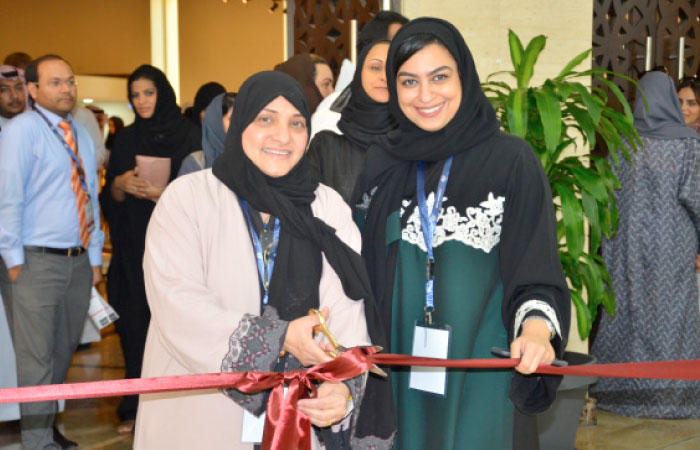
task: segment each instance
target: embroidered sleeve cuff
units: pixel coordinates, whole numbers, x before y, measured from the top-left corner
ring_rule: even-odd
[[[244,315],[229,341],[229,350],[222,362],[221,372],[260,371],[269,372],[274,371],[283,345],[288,325],[288,322],[279,319],[274,308],[267,307],[263,316],[259,316],[248,314]],[[254,414],[258,415],[264,411],[266,407],[268,392],[264,391],[256,394],[246,394],[234,389],[222,389],[223,393],[247,410]]]
[[[523,324],[528,320],[536,318],[544,320],[550,330],[550,340],[557,336],[562,336],[559,322],[557,318],[556,313],[550,305],[544,301],[532,299],[525,302],[520,306],[516,313],[514,324],[514,336],[519,336],[522,330]]]

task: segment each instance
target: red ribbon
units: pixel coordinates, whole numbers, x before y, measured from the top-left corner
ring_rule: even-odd
[[[332,361],[308,369],[284,373],[245,372],[202,374],[151,378],[118,380],[0,389],[0,403],[30,402],[63,399],[78,399],[203,389],[234,388],[246,393],[253,393],[272,388],[268,405],[262,449],[296,449],[309,450],[311,446],[310,419],[297,411],[297,400],[313,397],[316,393],[313,381],[339,382],[356,376],[369,370],[373,364],[407,366],[423,366],[457,368],[503,369],[516,367],[519,359],[479,359],[457,360],[416,357],[394,354],[375,354],[376,350],[370,347],[354,347]],[[541,365],[536,371],[540,374],[568,375],[602,377],[700,380],[700,360],[583,365],[560,367]],[[286,383],[289,387],[286,397],[283,390]]]

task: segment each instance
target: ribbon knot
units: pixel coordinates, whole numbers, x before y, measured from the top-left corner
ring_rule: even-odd
[[[297,402],[301,399],[311,398],[317,396],[317,390],[314,382],[339,382],[359,375],[371,369],[373,364],[368,357],[377,351],[372,347],[354,347],[333,360],[306,370],[295,371],[279,374],[268,401],[266,419],[262,445],[262,450],[275,449],[294,449],[311,450],[311,418],[297,411]],[[285,383],[288,387],[286,397],[284,393]]]

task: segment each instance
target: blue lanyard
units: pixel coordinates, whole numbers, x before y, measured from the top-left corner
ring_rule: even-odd
[[[434,268],[435,262],[433,248],[433,239],[437,223],[443,200],[445,190],[448,180],[453,157],[449,157],[444,164],[438,185],[432,210],[429,216],[426,202],[425,187],[425,175],[426,165],[424,161],[418,162],[417,169],[417,199],[420,215],[421,227],[427,251],[426,278],[426,315],[430,319],[430,314],[434,308]]]
[[[278,218],[274,218],[273,239],[272,244],[263,250],[259,237],[254,228],[251,219],[247,201],[243,199],[240,199],[242,209],[246,217],[250,233],[252,237],[259,275],[264,288],[263,305],[267,305],[269,296],[269,284],[273,271],[279,239],[280,229],[280,223]]]
[[[76,166],[81,183],[82,187],[86,192],[88,189],[85,177],[85,172],[77,156],[70,147],[65,140],[63,136],[41,111],[37,108],[34,109],[46,123],[54,134],[59,140],[68,153],[75,165]],[[73,137],[75,141],[77,151],[78,145],[77,134],[73,131]]]

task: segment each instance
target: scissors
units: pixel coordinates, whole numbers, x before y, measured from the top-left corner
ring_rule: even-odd
[[[337,358],[341,354],[347,351],[348,349],[338,343],[326,325],[325,319],[318,309],[310,309],[309,312],[310,317],[314,315],[318,317],[320,324],[314,327],[314,337],[318,332],[322,332],[326,337],[332,346],[334,350],[328,351],[327,354],[333,358]],[[383,377],[387,377],[387,373],[375,364],[369,372],[371,372]]]

